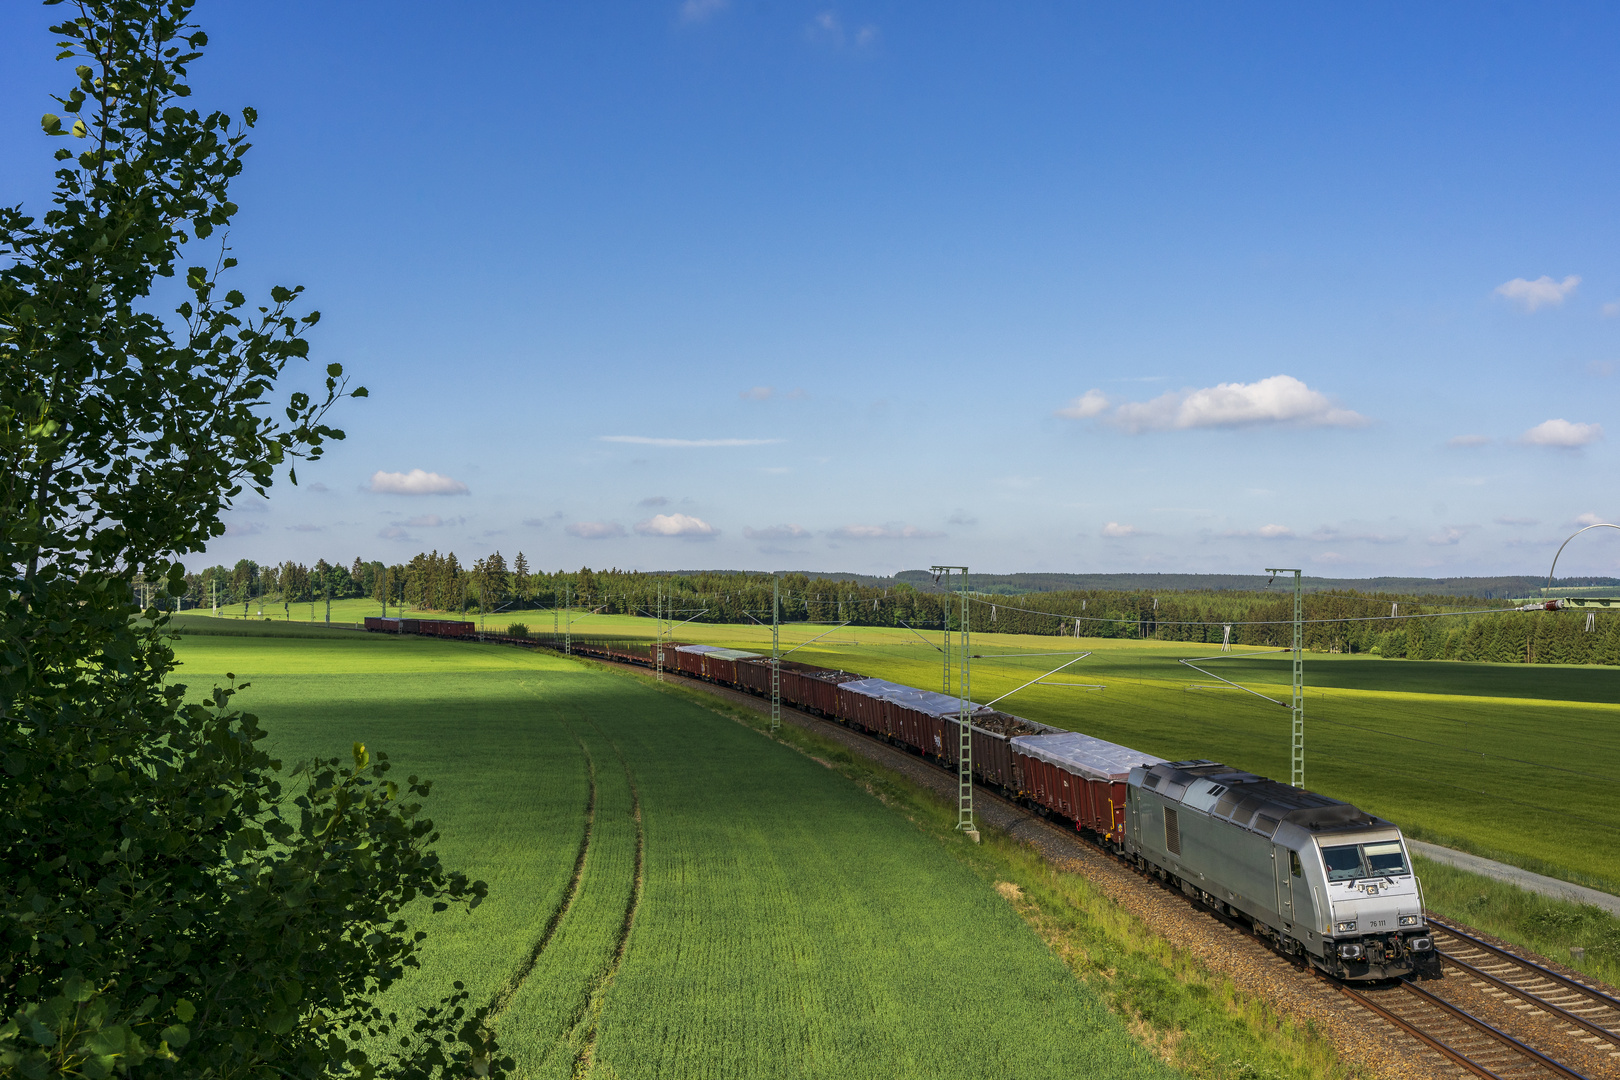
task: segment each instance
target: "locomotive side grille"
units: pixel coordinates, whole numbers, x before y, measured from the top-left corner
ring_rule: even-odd
[[[1177,811],[1167,807],[1165,811],[1165,842],[1167,850],[1171,853],[1177,855],[1181,854],[1181,845],[1179,831],[1179,823]]]

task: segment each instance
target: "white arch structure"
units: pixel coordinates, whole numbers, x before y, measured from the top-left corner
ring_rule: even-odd
[[[1579,530],[1564,541],[1555,555],[1550,568],[1545,591],[1549,593],[1551,588],[1557,561],[1565,547],[1574,539],[1585,532],[1598,528],[1610,528],[1620,530],[1620,525],[1609,523],[1597,523],[1585,527]]]

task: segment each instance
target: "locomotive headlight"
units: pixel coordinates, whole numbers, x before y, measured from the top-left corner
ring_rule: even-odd
[[[1404,915],[1399,917],[1399,925],[1404,926],[1415,926],[1419,924],[1419,917],[1415,915]]]
[[[1425,936],[1411,938],[1408,942],[1408,948],[1414,952],[1426,952],[1433,949],[1433,943],[1432,938]]]
[[[1364,949],[1362,945],[1351,943],[1339,945],[1338,954],[1341,959],[1350,960],[1356,960],[1361,958],[1364,954]]]
[[[1354,931],[1357,925],[1356,921],[1352,920],[1351,921],[1339,922],[1335,924],[1335,931],[1341,933]]]

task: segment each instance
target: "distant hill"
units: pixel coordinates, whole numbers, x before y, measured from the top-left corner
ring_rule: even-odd
[[[972,591],[1008,595],[1064,591],[1178,592],[1191,591],[1255,591],[1267,588],[1267,575],[1143,573],[1123,574],[1022,573],[1005,575],[969,574],[969,585]],[[1422,578],[1414,577],[1337,578],[1304,576],[1303,588],[1310,592],[1355,590],[1360,592],[1411,595],[1434,595],[1496,599],[1538,596],[1546,579],[1527,575],[1489,577]],[[907,570],[888,577],[845,572],[798,571],[813,579],[851,582],[870,587],[885,587],[896,582],[919,584],[932,581],[932,575],[926,570]],[[1571,577],[1555,579],[1554,592],[1562,594],[1585,591],[1607,594],[1620,589],[1620,577]],[[699,571],[675,571],[682,575],[694,575]]]

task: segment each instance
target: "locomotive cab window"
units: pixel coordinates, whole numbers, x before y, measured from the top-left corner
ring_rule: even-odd
[[[1290,850],[1289,854],[1290,868],[1291,875],[1297,878],[1302,876],[1302,864],[1298,852]]]
[[[1347,845],[1324,847],[1322,851],[1329,881],[1352,881],[1362,878],[1391,876],[1408,873],[1400,841],[1388,841],[1361,845]]]
[[[1321,848],[1329,882],[1352,881],[1364,876],[1361,857],[1360,846],[1355,844]]]
[[[1374,876],[1390,876],[1408,873],[1402,848],[1398,840],[1380,843],[1362,845],[1370,872]]]

